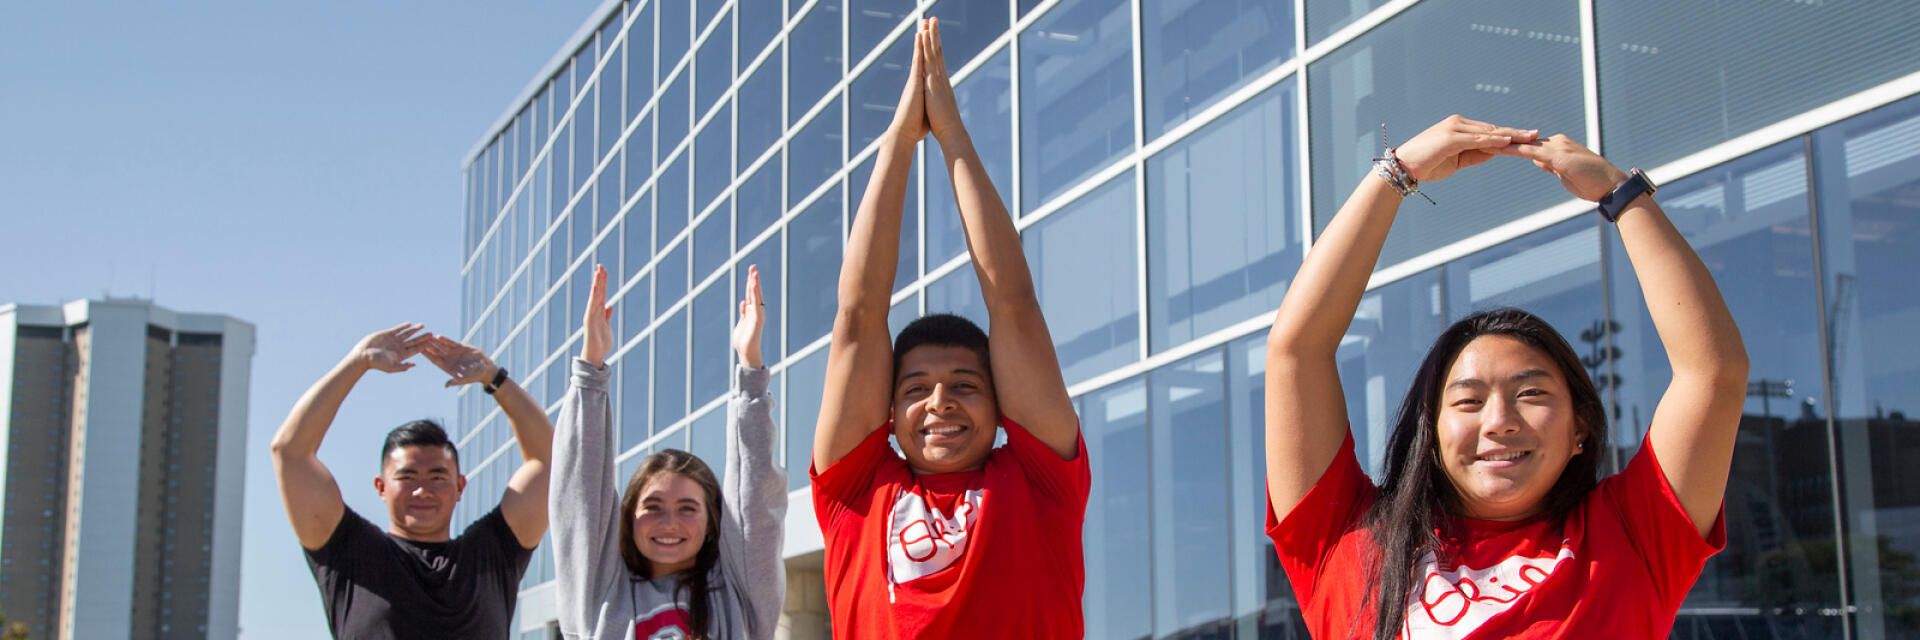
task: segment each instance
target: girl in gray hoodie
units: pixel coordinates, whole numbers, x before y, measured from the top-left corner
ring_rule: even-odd
[[[649,640],[772,638],[784,597],[783,522],[787,499],[784,469],[778,461],[768,371],[762,366],[759,345],[765,317],[756,268],[750,268],[747,291],[731,341],[741,359],[728,400],[725,484],[721,485],[705,462],[689,453],[670,449],[648,455],[620,494],[615,494],[616,450],[604,357],[613,345],[604,269],[597,267],[586,311],[586,338],[556,425],[550,503],[559,625],[565,638]]]

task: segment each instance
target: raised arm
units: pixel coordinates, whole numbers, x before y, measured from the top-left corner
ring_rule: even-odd
[[[1268,337],[1265,379],[1266,450],[1269,494],[1276,517],[1284,518],[1318,481],[1338,453],[1349,426],[1337,370],[1336,350],[1353,317],[1403,197],[1383,179],[1369,172],[1315,242],[1284,297]],[[1455,115],[1437,123],[1397,148],[1397,156],[1419,182],[1432,182],[1446,178],[1459,169],[1484,162],[1492,156],[1489,150],[1508,146],[1510,142],[1531,142],[1538,133],[1490,125]]]
[[[431,335],[419,332],[423,326],[409,323],[366,336],[337,364],[302,395],[272,440],[271,451],[281,496],[296,537],[305,549],[316,550],[323,546],[332,535],[344,513],[344,503],[335,479],[317,457],[318,449],[341,404],[360,378],[370,369],[391,372],[405,371],[415,365],[406,361],[420,351]]]
[[[918,34],[917,48],[925,51],[926,110],[931,129],[943,152],[973,264],[990,317],[989,355],[995,395],[1002,414],[1025,428],[1065,460],[1076,456],[1079,426],[1037,296],[1018,232],[993,186],[961,120],[940,43],[937,17]]]
[[[597,265],[585,312],[585,337],[580,358],[573,362],[569,389],[561,404],[553,446],[551,491],[548,499],[553,535],[552,549],[555,559],[555,610],[563,633],[571,637],[593,633],[597,622],[598,605],[615,580],[628,576],[620,556],[620,514],[615,461],[617,447],[613,430],[609,386],[610,375],[604,361],[613,341],[609,320],[611,311],[606,305],[606,271]]]
[[[735,372],[736,382],[728,402],[727,440],[723,494],[725,513],[722,534],[722,563],[732,584],[741,585],[746,595],[750,636],[771,637],[784,603],[786,582],[782,552],[784,537],[783,524],[787,506],[786,472],[777,453],[778,431],[772,415],[773,399],[768,392],[769,372],[764,368],[760,348],[765,309],[756,266],[750,266],[745,299],[739,303],[739,320],[732,334],[732,344],[740,359]]]
[[[1632,200],[1618,218],[1617,227],[1673,371],[1672,379],[1655,410],[1647,438],[1681,504],[1703,536],[1711,529],[1722,504],[1744,403],[1749,362],[1739,330],[1706,266],[1648,193]],[[1501,153],[1530,159],[1539,167],[1559,177],[1570,193],[1584,200],[1597,201],[1628,179],[1630,175],[1566,136],[1557,135],[1536,146],[1516,146]]]
[[[522,455],[522,464],[510,478],[500,504],[502,514],[523,549],[536,547],[544,534],[548,523],[547,510],[548,475],[553,429],[544,411],[521,386],[509,377],[491,394],[507,417]],[[447,388],[463,384],[487,384],[494,379],[499,368],[483,351],[444,336],[435,336],[422,350],[430,361],[450,375]]]
[[[887,420],[890,413],[892,380],[891,337],[887,323],[891,290],[895,277],[902,212],[914,147],[928,132],[920,80],[924,75],[923,54],[916,44],[914,60],[893,121],[881,141],[869,183],[851,226],[838,284],[838,306],[831,336],[821,409],[816,428],[812,460],[815,469],[822,472],[855,448],[865,437]]]

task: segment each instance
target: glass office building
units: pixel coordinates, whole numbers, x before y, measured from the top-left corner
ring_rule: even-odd
[[[989,174],[1015,217],[1087,440],[1095,479],[1085,527],[1088,637],[1305,637],[1291,592],[1264,534],[1261,397],[1264,329],[1305,252],[1386,141],[1398,142],[1451,113],[1571,135],[1661,182],[1660,201],[1715,274],[1751,350],[1752,381],[1726,501],[1728,541],[1688,596],[1673,635],[1687,638],[1920,637],[1920,453],[1920,289],[1897,282],[1920,268],[1920,16],[1911,0],[1738,4],[1570,0],[632,0],[599,7],[467,158],[461,301],[466,340],[487,349],[550,409],[562,397],[594,263],[615,275],[614,387],[623,474],[662,447],[721,456],[731,317],[748,265],[759,264],[771,314],[766,338],[793,496],[786,539],[791,578],[783,637],[825,637],[819,547],[805,476],[845,235],[906,74],[915,17],[940,16],[959,103]],[[1498,159],[1427,189],[1438,204],[1407,203],[1338,357],[1361,465],[1377,472],[1392,414],[1425,347],[1447,322],[1491,305],[1522,306],[1546,317],[1577,347],[1612,408],[1611,470],[1635,451],[1671,374],[1616,233],[1526,162]],[[947,179],[929,139],[913,167],[891,317],[895,329],[924,312],[951,311],[987,323]],[[472,483],[461,521],[481,515],[519,462],[503,415],[471,386],[461,396],[459,437]],[[552,634],[551,553],[541,549],[527,574],[519,615],[526,638]]]

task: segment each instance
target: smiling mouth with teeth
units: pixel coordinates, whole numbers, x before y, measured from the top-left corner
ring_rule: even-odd
[[[685,538],[653,538],[651,539],[655,544],[668,545],[674,545],[679,544],[685,541]]]
[[[1518,459],[1527,456],[1531,452],[1523,451],[1518,452],[1513,452],[1479,456],[1478,459],[1484,461],[1509,461]]]

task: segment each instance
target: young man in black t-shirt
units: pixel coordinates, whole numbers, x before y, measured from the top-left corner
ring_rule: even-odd
[[[520,579],[547,526],[547,490],[552,428],[543,410],[480,350],[407,324],[368,336],[302,396],[274,438],[271,449],[283,501],[321,593],[333,635],[345,638],[508,638]],[[391,431],[383,447],[381,475],[373,483],[387,507],[390,524],[384,531],[346,506],[334,478],[316,456],[320,443],[347,394],[366,371],[400,372],[411,368],[413,355],[423,355],[452,377],[447,386],[479,382],[496,400],[512,425],[523,459],[498,507],[466,528],[457,538],[449,536],[453,509],[465,487],[456,449],[439,426],[429,421],[414,421]]]

